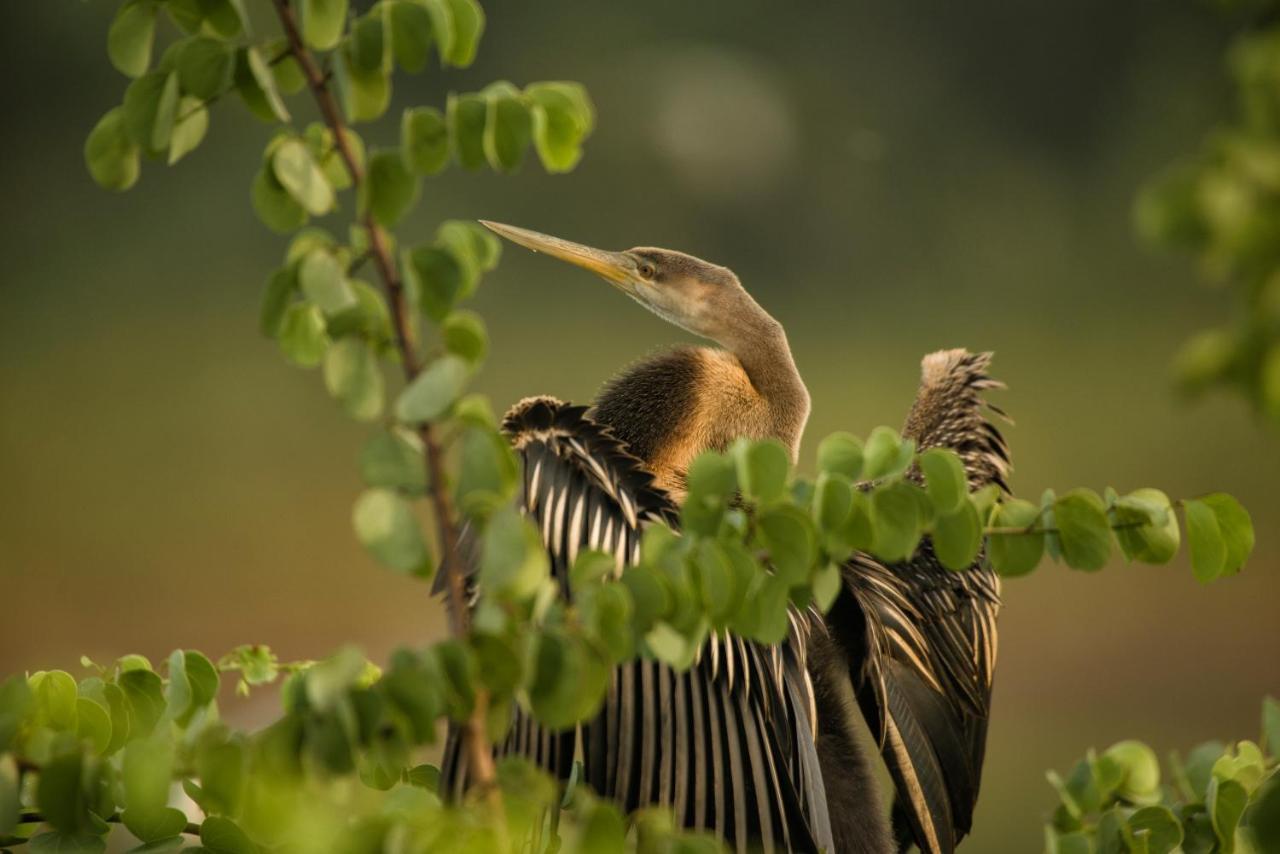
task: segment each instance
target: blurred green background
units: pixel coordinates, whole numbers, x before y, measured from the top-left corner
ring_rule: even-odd
[[[922,3],[600,3],[492,1],[479,61],[470,71],[401,79],[396,105],[431,103],[498,78],[582,80],[597,102],[599,126],[576,173],[548,178],[531,161],[516,178],[450,173],[425,185],[425,205],[399,232],[406,241],[426,240],[442,217],[493,217],[603,246],[668,245],[726,264],[786,326],[815,402],[804,462],[826,432],[900,423],[913,396],[921,354],[945,346],[996,350],[1016,469],[1013,486],[1034,499],[1044,487],[1159,485],[1177,497],[1224,488],[1251,508],[1259,537],[1256,556],[1243,575],[1202,588],[1182,561],[1163,568],[1115,566],[1093,577],[1052,566],[1008,584],[985,786],[969,851],[1037,851],[1042,817],[1055,801],[1042,772],[1123,737],[1142,736],[1162,751],[1208,738],[1255,737],[1260,696],[1280,693],[1279,442],[1233,398],[1179,404],[1168,387],[1169,357],[1188,332],[1222,318],[1223,299],[1199,285],[1183,259],[1154,257],[1133,242],[1128,214],[1135,189],[1230,111],[1220,60],[1230,23],[1189,2]],[[146,163],[142,184],[120,197],[97,190],[81,163],[83,137],[125,87],[104,56],[111,2],[7,3],[0,33],[3,90],[0,227],[0,672],[58,666],[135,651],[159,658],[178,645],[217,654],[241,642],[269,643],[285,658],[319,657],[352,640],[379,661],[395,646],[439,636],[442,614],[424,586],[374,567],[348,531],[361,430],[342,416],[317,379],[287,366],[255,326],[259,293],[284,244],[253,219],[247,192],[267,130],[232,103],[217,106],[209,139],[176,170]],[[683,335],[588,276],[512,248],[476,300],[491,325],[493,352],[479,385],[500,409],[524,394],[547,393],[585,402],[614,369]],[[225,713],[247,725],[271,712],[268,692]],[[395,142],[395,120],[365,131],[368,142]]]

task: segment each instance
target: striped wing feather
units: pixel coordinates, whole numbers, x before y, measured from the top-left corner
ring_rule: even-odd
[[[575,730],[550,732],[517,705],[510,733],[495,753],[527,757],[561,779],[569,777],[575,758],[581,760],[583,777],[599,794],[613,799],[627,812],[649,805],[668,805],[685,827],[712,830],[741,849],[817,850],[832,847],[826,804],[812,733],[813,695],[804,661],[808,621],[793,614],[791,639],[780,647],[765,647],[731,636],[711,637],[693,666],[683,674],[656,660],[634,660],[614,669],[600,714]],[[542,532],[554,572],[567,596],[569,568],[580,550],[589,548],[615,555],[618,573],[638,558],[640,534],[648,523],[677,521],[676,507],[617,438],[589,417],[586,409],[545,397],[523,400],[505,417],[504,428],[524,461],[523,507]],[[450,734],[442,771],[447,790],[459,795],[466,783],[465,759],[455,732]]]
[[[910,560],[889,566],[865,555],[857,555],[845,565],[846,599],[831,612],[831,627],[850,655],[855,692],[873,733],[877,734],[897,792],[894,811],[895,834],[904,850],[913,842],[924,852],[951,852],[969,830],[980,784],[996,650],[996,616],[999,606],[999,580],[979,559],[965,572],[951,572],[939,563],[927,539]],[[998,429],[984,417],[983,406],[1004,415],[981,398],[984,390],[1003,387],[985,374],[992,355],[955,350],[934,353],[924,359],[922,385],[903,431],[921,449],[944,447],[954,450],[963,460],[972,489],[993,483],[1007,490],[1008,452]],[[858,619],[840,619],[856,606]]]

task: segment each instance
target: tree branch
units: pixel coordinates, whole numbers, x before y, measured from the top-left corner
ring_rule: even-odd
[[[434,510],[446,587],[451,633],[457,637],[465,636],[469,627],[469,615],[461,569],[457,560],[459,536],[452,499],[447,489],[441,444],[431,424],[425,422],[419,428],[428,470],[429,497]],[[272,0],[293,55],[301,68],[325,122],[333,134],[336,147],[351,177],[354,190],[358,193],[365,176],[348,137],[347,127],[325,74],[303,42],[290,0]],[[392,258],[387,237],[369,209],[360,219],[368,234],[369,250],[386,290],[406,381],[413,381],[421,368],[415,349],[411,315],[403,285]],[[489,794],[493,804],[497,807],[496,772],[486,731],[488,693],[481,688],[476,691],[475,709],[464,726],[469,768],[473,781]]]

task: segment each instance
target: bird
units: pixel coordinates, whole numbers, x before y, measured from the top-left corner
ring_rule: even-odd
[[[995,648],[998,581],[980,560],[963,573],[946,570],[925,542],[913,557],[896,565],[857,553],[842,566],[842,586],[829,613],[791,607],[787,640],[773,647],[729,634],[712,634],[687,672],[644,657],[615,668],[600,713],[574,730],[549,731],[517,704],[507,736],[494,753],[523,756],[564,781],[580,761],[583,780],[628,812],[653,804],[671,808],[681,826],[711,831],[735,849],[885,853],[915,845],[928,854],[948,854],[970,828],[983,759]],[[704,450],[724,451],[738,438],[778,440],[795,463],[812,404],[781,324],[748,293],[732,270],[679,251],[648,246],[610,252],[515,226],[481,220],[485,227],[513,243],[591,271],[656,315],[713,345],[677,347],[640,360],[607,382],[592,406],[573,405],[549,396],[526,397],[506,413],[502,427],[523,463],[522,509],[538,527],[563,594],[570,564],[587,547],[615,555],[618,572],[638,559],[641,532],[650,524],[677,526],[689,465]],[[985,390],[1003,387],[987,375],[991,354],[955,349],[932,354],[923,361],[921,387],[902,432],[920,447],[951,447],[964,461],[971,489],[991,483],[1007,490],[1008,451],[999,431],[983,414]],[[896,785],[892,813],[882,807],[871,760],[858,742],[859,714],[867,723]],[[442,764],[442,792],[459,798],[468,783],[460,732],[450,731]]]

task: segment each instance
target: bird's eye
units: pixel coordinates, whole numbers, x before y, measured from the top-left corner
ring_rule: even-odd
[[[655,267],[651,263],[643,262],[638,266],[638,273],[643,279],[652,280],[656,273]]]

